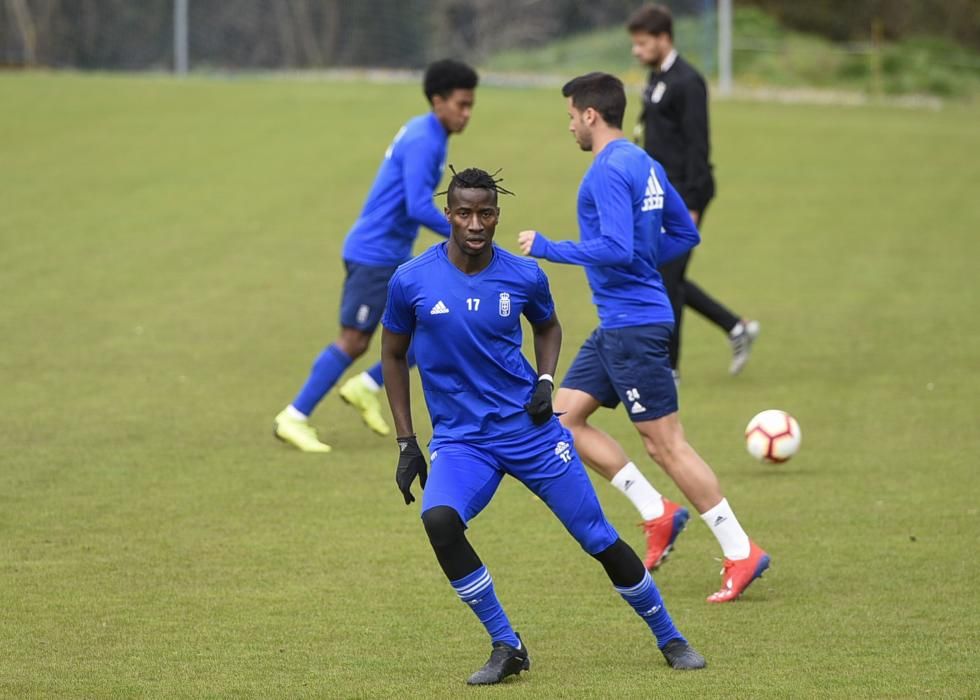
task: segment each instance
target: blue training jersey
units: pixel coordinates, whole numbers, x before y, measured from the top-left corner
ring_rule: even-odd
[[[450,228],[447,219],[433,202],[433,194],[442,177],[447,151],[448,133],[432,112],[412,119],[402,127],[387,150],[361,213],[346,238],[343,250],[343,260],[376,267],[394,267],[409,259],[420,224],[443,236],[449,236]]]
[[[606,146],[595,158],[580,185],[577,207],[581,241],[553,242],[537,233],[530,254],[553,262],[584,265],[602,328],[613,328],[673,322],[673,312],[657,267],[692,249],[700,241],[698,232],[682,199],[670,183],[662,166],[640,148],[625,139],[617,139]]]
[[[522,353],[521,314],[534,324],[549,320],[555,312],[547,277],[536,262],[493,246],[494,257],[488,267],[473,276],[460,271],[448,258],[445,243],[439,243],[398,268],[390,282],[383,326],[393,333],[412,335],[414,352],[433,429],[433,441],[486,441],[531,430],[534,425],[523,406],[529,401],[537,380],[537,374]]]

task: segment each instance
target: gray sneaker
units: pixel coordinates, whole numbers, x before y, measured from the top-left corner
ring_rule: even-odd
[[[729,339],[732,349],[732,359],[729,369],[730,375],[736,375],[741,372],[748,360],[752,346],[761,331],[759,321],[751,320],[744,323],[738,322],[729,334]]]

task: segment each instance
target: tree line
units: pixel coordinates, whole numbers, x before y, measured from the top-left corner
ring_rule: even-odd
[[[336,0],[189,0],[189,41],[192,66],[241,69],[367,66],[416,68],[439,56],[454,56],[477,62],[492,52],[513,47],[538,45],[559,36],[622,23],[641,0]],[[5,64],[96,69],[168,69],[173,62],[173,0],[4,0],[0,6],[0,62]],[[868,37],[872,22],[878,22],[887,38],[919,33],[938,33],[980,47],[980,11],[975,0],[824,0],[815,3],[792,0],[734,0],[739,4],[754,4],[775,15],[787,25],[840,40]],[[673,0],[666,3],[677,13],[702,12],[715,6],[713,0]]]

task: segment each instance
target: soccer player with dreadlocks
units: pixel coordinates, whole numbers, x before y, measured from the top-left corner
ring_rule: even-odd
[[[397,266],[409,259],[420,225],[440,235],[449,236],[449,224],[432,202],[433,193],[442,177],[449,135],[463,131],[471,115],[478,75],[465,63],[448,59],[432,63],[425,72],[423,87],[432,111],[412,119],[402,127],[387,150],[361,214],[344,241],[343,256],[346,273],[340,312],[340,333],[336,340],[320,353],[305,384],[291,403],[275,417],[275,436],[305,452],[329,452],[331,448],[321,440],[307,419],[353,361],[365,353],[381,318],[389,280]],[[340,387],[340,398],[358,410],[367,426],[380,435],[390,434],[390,429],[382,415],[377,395],[383,380],[379,363]]]
[[[488,662],[468,679],[469,684],[492,684],[530,668],[529,653],[499,602],[491,575],[466,538],[466,525],[487,506],[505,474],[516,478],[546,503],[584,550],[600,562],[618,592],[650,627],[666,660],[675,670],[704,668],[705,662],[674,626],[657,588],[639,558],[608,523],[570,435],[553,414],[551,397],[562,334],[546,276],[537,263],[492,245],[499,218],[498,193],[508,193],[485,171],[470,168],[454,174],[448,189],[445,213],[451,229],[450,238],[399,267],[390,281],[383,322],[382,357],[387,392],[400,450],[395,479],[407,505],[415,500],[410,488],[417,477],[423,489],[421,519],[439,564],[459,598],[471,608],[490,636],[492,651]],[[433,429],[430,476],[413,428],[407,355],[412,344]],[[533,331],[536,370],[522,354],[521,314],[527,318]]]

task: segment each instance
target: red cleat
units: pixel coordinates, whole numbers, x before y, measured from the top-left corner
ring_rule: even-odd
[[[722,586],[720,590],[709,596],[706,600],[711,603],[718,603],[732,601],[739,597],[755,579],[760,578],[765,570],[770,566],[770,558],[768,554],[754,543],[750,541],[750,555],[745,559],[734,561],[725,558],[722,573]]]
[[[684,529],[689,518],[687,509],[664,498],[664,513],[659,517],[641,524],[645,533],[647,545],[647,550],[644,565],[650,571],[657,569],[667,558],[673,547],[675,540]]]

